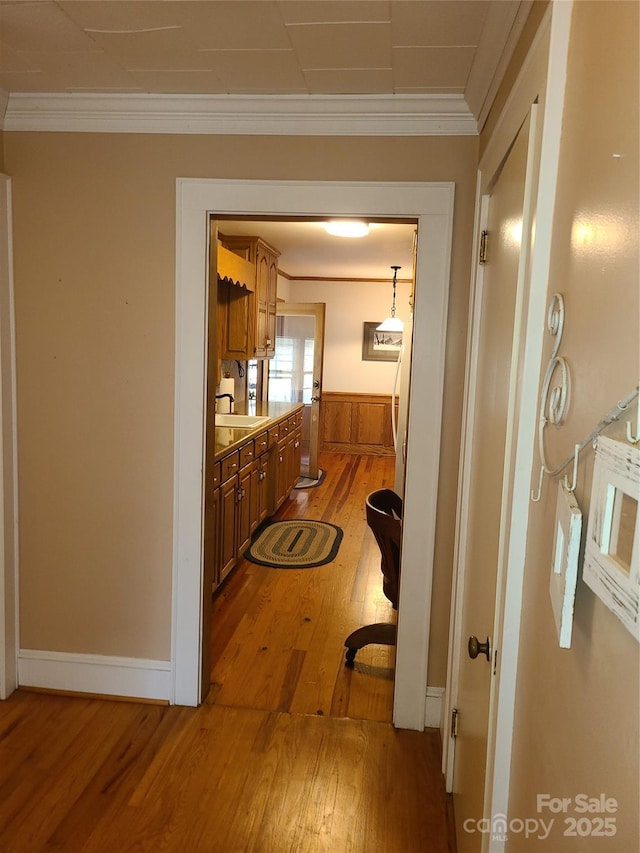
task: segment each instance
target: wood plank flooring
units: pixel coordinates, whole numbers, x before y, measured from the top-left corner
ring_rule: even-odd
[[[393,458],[327,453],[320,455],[320,466],[328,473],[320,487],[294,491],[278,513],[277,519],[306,518],[334,523],[343,528],[343,539],[336,560],[324,566],[298,570],[272,569],[243,560],[214,600],[212,619],[212,687],[208,702],[231,706],[392,722],[394,647],[370,646],[358,652],[353,670],[344,666],[344,639],[359,626],[378,621],[395,621],[394,611],[382,591],[379,550],[365,520],[365,498],[372,489],[393,486],[394,462]]]
[[[376,650],[364,652],[360,668],[345,671],[342,661],[344,635],[362,623],[389,616],[379,588],[379,556],[365,529],[362,494],[388,482],[390,474],[383,459],[325,459],[327,488],[298,492],[283,513],[325,518],[343,526],[345,534],[337,564],[319,573],[265,570],[251,564],[241,566],[216,603],[213,636],[215,687],[207,703],[198,708],[173,707],[18,691],[0,705],[0,849],[2,853],[163,851],[197,853],[456,853],[451,808],[441,775],[439,732],[396,731],[390,723],[392,658]]]
[[[44,851],[119,853],[123,851],[182,851],[186,853],[407,853],[446,853],[451,850],[448,833],[448,802],[441,783],[438,734],[398,731],[383,723],[207,705],[194,709],[53,696],[19,691],[0,705],[0,849],[5,853]]]

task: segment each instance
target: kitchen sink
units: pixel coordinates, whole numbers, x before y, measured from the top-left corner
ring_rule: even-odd
[[[267,416],[257,416],[234,414],[215,414],[215,427],[252,429],[269,420]]]

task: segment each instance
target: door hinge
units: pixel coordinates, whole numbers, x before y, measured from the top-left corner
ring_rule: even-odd
[[[451,716],[451,726],[450,735],[452,738],[456,738],[458,734],[458,729],[459,713],[458,709],[453,708]]]
[[[488,231],[484,229],[481,233],[480,239],[479,260],[479,264],[485,264],[487,257],[487,251]]]

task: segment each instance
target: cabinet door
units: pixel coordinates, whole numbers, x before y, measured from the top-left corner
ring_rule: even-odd
[[[271,254],[269,258],[268,273],[268,286],[267,293],[265,343],[266,357],[273,357],[275,354],[276,331],[277,289],[278,267],[277,256]]]
[[[293,451],[292,474],[292,487],[295,488],[301,472],[302,439],[302,430],[297,428],[293,437]]]
[[[235,564],[237,552],[236,541],[236,508],[238,492],[238,476],[236,475],[223,483],[220,489],[220,521],[219,525],[220,535],[220,569],[219,578],[221,582]]]
[[[253,304],[253,294],[241,288],[231,286],[227,307],[227,335],[225,351],[225,358],[246,360],[252,357],[253,351],[252,342],[250,337],[251,327],[251,316]]]
[[[220,488],[207,490],[205,497],[205,520],[204,543],[204,583],[205,595],[209,587],[213,592],[220,583]]]
[[[266,518],[269,512],[269,456],[265,454],[258,461],[258,478],[257,501],[257,513],[258,525],[262,523]]]
[[[287,441],[285,450],[286,454],[286,475],[285,495],[288,496],[291,492],[295,483],[297,480],[297,476],[294,476],[295,466],[295,456],[296,452],[295,445],[295,435],[290,435]]]
[[[261,522],[261,476],[262,470],[259,459],[251,466],[251,488],[249,496],[249,500],[250,534],[253,534]]]
[[[262,244],[258,242],[257,253],[255,306],[256,311],[255,320],[255,335],[254,344],[256,357],[267,357],[268,324],[267,319],[270,279],[270,263],[271,255]]]
[[[288,454],[288,440],[283,440],[278,443],[275,456],[275,508],[279,507],[285,499],[287,494],[289,475]]]
[[[253,463],[244,467],[240,472],[238,479],[238,498],[236,511],[237,513],[237,531],[236,554],[239,559],[250,543],[251,535],[252,473],[255,464]]]

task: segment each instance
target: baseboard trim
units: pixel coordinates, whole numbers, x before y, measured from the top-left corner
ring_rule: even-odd
[[[172,679],[171,662],[165,661],[21,649],[18,656],[18,686],[30,687],[69,692],[85,693],[150,700],[172,701]]]
[[[425,727],[430,728],[438,728],[443,732],[443,703],[445,687],[427,687],[425,709]]]

